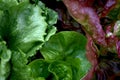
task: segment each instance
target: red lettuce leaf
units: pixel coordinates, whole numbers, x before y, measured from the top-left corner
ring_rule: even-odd
[[[117,0],[107,0],[105,6],[104,4],[103,10],[101,16],[104,17],[109,13],[111,9],[113,9],[117,2]]]
[[[88,5],[86,6],[84,2],[82,3],[78,0],[63,0],[63,1],[72,17],[78,22],[83,25],[86,32],[91,35],[94,41],[98,44],[103,45],[101,46],[106,46],[105,35],[105,34],[100,23],[99,17],[98,16],[94,9],[92,7],[88,7]]]
[[[97,48],[94,43],[92,39],[89,35],[87,35],[88,41],[86,47],[86,55],[89,61],[91,62],[92,66],[96,66],[98,63],[98,59],[97,61],[98,58],[97,53],[98,55],[98,51]]]
[[[86,55],[89,61],[91,62],[92,66],[92,67],[88,73],[83,79],[84,80],[92,80],[95,73],[95,69],[98,64],[98,54],[97,56],[98,51],[96,47],[95,46],[95,45],[92,39],[88,34],[87,36],[88,40],[86,48]]]

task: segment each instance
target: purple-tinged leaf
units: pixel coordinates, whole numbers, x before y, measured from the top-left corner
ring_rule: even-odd
[[[106,5],[105,3],[104,8],[101,15],[103,17],[105,17],[116,4],[117,2],[117,0],[107,0]]]
[[[96,66],[98,63],[98,59],[97,61],[98,57],[97,55],[98,51],[92,39],[89,35],[87,35],[88,41],[86,47],[86,52],[87,50],[86,55],[87,57],[90,62],[91,62],[92,66]]]
[[[106,46],[105,35],[105,34],[100,23],[99,17],[98,16],[94,9],[92,7],[88,7],[84,5],[83,6],[84,2],[82,3],[81,4],[79,0],[63,0],[63,1],[72,17],[78,22],[83,25],[86,32],[91,35],[94,40],[97,44],[99,44],[103,46]]]
[[[87,36],[88,40],[86,48],[87,53],[86,51],[86,55],[88,59],[91,63],[92,65],[92,67],[88,73],[83,79],[84,80],[92,80],[93,77],[95,72],[95,69],[98,64],[98,55],[97,57],[98,50],[96,48],[94,43],[92,39],[88,34]]]
[[[117,53],[118,53],[118,57],[120,57],[120,40],[116,43]]]

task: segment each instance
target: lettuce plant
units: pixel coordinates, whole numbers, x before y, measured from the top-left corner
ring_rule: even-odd
[[[90,67],[90,65],[87,59],[86,58],[86,42],[87,42],[86,38],[82,35],[76,32],[70,31],[64,31],[59,33],[58,33],[51,37],[49,41],[44,44],[43,48],[41,48],[41,52],[46,61],[51,62],[53,63],[48,67],[50,71],[51,72],[56,76],[56,79],[54,80],[78,80],[83,78],[87,73]],[[86,69],[83,68],[87,67],[86,68]],[[56,63],[56,67],[55,65]]]
[[[29,0],[0,0],[0,62],[0,80],[78,80],[83,78],[88,72],[91,67],[90,63],[89,62],[86,57],[86,45],[87,41],[86,37],[81,34],[77,32],[71,31],[65,31],[57,33],[56,34],[57,28],[53,25],[56,24],[58,17],[57,13],[51,9],[46,7],[41,1],[35,0],[38,2],[32,3],[31,4]],[[42,55],[39,57],[35,55],[37,55]]]
[[[99,80],[111,80],[110,77],[113,80],[116,80],[115,76],[119,75],[120,69],[117,68],[120,66],[115,66],[115,64],[118,65],[120,64],[119,60],[120,50],[119,32],[119,28],[120,10],[119,12],[120,6],[120,1],[118,0],[104,0],[106,1],[98,0],[63,0],[64,3],[69,13],[76,21],[82,25],[82,29],[84,30],[85,34],[86,35],[88,40],[86,50],[87,48],[87,57],[88,59],[91,63],[93,67],[92,68],[89,72],[87,76],[83,79],[86,80],[92,80],[93,78]],[[118,69],[118,73],[114,70]],[[114,62],[114,65],[110,65],[113,64]],[[113,67],[112,68],[112,69],[109,68]],[[110,74],[109,72],[110,70]],[[119,63],[116,63],[117,62]]]
[[[35,55],[37,50],[39,50],[42,46],[56,31],[56,27],[54,27],[55,22],[56,24],[57,18],[57,13],[50,9],[46,7],[45,6],[42,2],[39,2],[38,5],[32,4],[27,0],[19,0],[21,1],[15,0],[8,0],[10,1],[4,0],[0,0],[0,40],[0,62],[0,79],[5,80],[9,79],[12,80],[32,80],[32,78],[30,76],[30,69],[28,65],[27,67],[28,62],[28,58]],[[54,15],[54,17],[51,17],[51,15]]]
[[[53,1],[47,0],[0,0],[0,62],[0,80],[114,80],[118,79],[120,72],[120,67],[119,69],[120,61],[120,38],[119,40],[120,34],[120,1],[118,0],[60,0],[51,0]],[[55,3],[53,6],[52,2]]]

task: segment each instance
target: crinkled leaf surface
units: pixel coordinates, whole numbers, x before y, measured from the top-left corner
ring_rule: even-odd
[[[45,80],[46,76],[47,78],[50,72],[48,72],[48,63],[45,61],[40,59],[32,61],[32,62],[28,64],[27,55],[20,50],[21,51],[12,51],[11,64],[12,64],[11,71],[9,78],[11,80]]]
[[[31,69],[31,76],[35,78],[43,77],[46,78],[49,76],[50,72],[48,72],[48,69],[49,63],[48,63],[45,61],[41,59],[37,59],[37,60],[32,61],[29,65]]]
[[[52,63],[51,63],[49,67],[49,71],[54,74],[55,78],[54,76],[53,80],[72,80],[72,71],[71,67],[67,65],[67,63],[60,61],[56,61]]]
[[[0,44],[0,80],[6,80],[10,72],[10,66],[9,62],[11,58],[11,51],[9,49],[8,50],[4,41],[1,41]]]
[[[86,52],[86,48],[85,50],[87,40],[86,39],[84,36],[79,33],[72,31],[66,31],[64,32],[65,31],[58,33],[53,36],[46,42],[41,50],[41,52],[46,61],[47,61],[51,62],[55,60],[59,60],[67,62],[72,68],[73,76],[73,80],[78,80],[82,78],[88,71],[90,67],[90,65],[86,58],[85,54]],[[86,68],[86,69],[83,68],[87,67]]]
[[[42,17],[42,9],[41,11],[40,7],[28,4],[22,4],[17,7],[13,8],[12,9],[10,13],[10,16],[13,16],[10,18],[14,21],[10,21],[10,24],[12,24],[10,27],[10,36],[11,38],[9,44],[10,46],[11,44],[10,48],[14,48],[16,46],[26,52],[30,50],[33,47],[44,42],[44,36],[46,35],[45,31],[47,28],[47,23],[45,21],[45,17]],[[25,45],[27,46],[24,46]]]
[[[11,69],[10,80],[34,80],[30,75],[31,71],[30,67],[26,65],[28,61],[27,62],[27,58],[26,54],[20,51],[13,51],[12,54],[11,60],[12,68]]]
[[[42,43],[43,43],[47,40],[48,40],[50,36],[54,34],[56,32],[56,28],[52,25],[54,24],[56,23],[57,19],[57,15],[53,10],[43,11],[46,9],[42,3],[39,3],[39,5],[33,5],[27,2],[23,2],[18,5],[11,7],[10,10],[3,11],[3,13],[1,21],[3,21],[2,25],[0,27],[0,35],[2,35],[2,37],[7,43],[9,48],[13,50],[21,49],[23,52],[28,53],[37,49],[41,47]],[[49,19],[48,20],[46,15],[48,15],[50,13],[55,15],[55,17]],[[47,25],[50,24],[52,24],[51,25]],[[42,9],[45,8],[44,10]],[[7,21],[7,25],[6,23]],[[29,55],[31,55],[30,53]]]
[[[0,37],[0,41],[4,41],[7,43],[5,44],[4,42],[0,42],[0,61],[1,59],[0,68],[0,79],[4,80],[5,79],[8,77],[11,80],[45,80],[45,78],[43,77],[37,77],[31,76],[31,74],[33,70],[29,65],[28,67],[28,58],[36,53],[35,51],[39,49],[43,44],[46,41],[56,32],[56,28],[53,25],[56,23],[57,19],[57,14],[53,10],[46,8],[44,4],[41,2],[40,1],[38,5],[31,4],[27,1],[29,0],[19,0],[21,1],[15,0],[0,0]],[[36,70],[38,69],[37,66],[31,66]],[[34,64],[38,62],[34,62],[30,64]],[[51,17],[51,15],[54,15],[54,17]],[[9,48],[10,50],[6,49]],[[7,44],[7,48],[6,46]],[[12,51],[12,55],[11,53]],[[10,71],[10,75],[9,73]]]

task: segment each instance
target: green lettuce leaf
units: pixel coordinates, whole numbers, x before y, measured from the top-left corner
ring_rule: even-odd
[[[12,51],[11,64],[12,64],[10,73],[9,78],[11,80],[45,80],[45,78],[47,78],[49,76],[50,72],[48,72],[48,65],[49,65],[46,61],[39,59],[33,61],[28,64],[27,55],[20,50],[18,51]]]
[[[45,78],[41,77],[37,78],[33,79],[35,80],[45,80]]]
[[[0,10],[0,22],[1,22],[3,14],[3,12],[4,11]]]
[[[31,56],[35,55],[37,50],[39,50],[45,42],[49,40],[50,37],[56,33],[56,28],[54,25],[57,21],[57,13],[50,9],[46,7],[43,3],[39,1],[39,2],[37,5],[29,3],[29,0],[0,0],[0,42],[0,79],[4,80],[8,78],[10,80],[45,80],[45,79],[49,74],[51,72],[48,72],[48,63],[42,60],[36,60],[30,63],[28,60]],[[39,72],[39,69],[43,69],[43,71]],[[36,70],[35,72],[33,71]],[[6,46],[7,44],[7,48]]]
[[[3,17],[1,21],[3,21],[2,25],[0,27],[0,35],[2,35],[2,38],[7,42],[8,46],[11,50],[16,50],[21,49],[23,52],[28,53],[29,53],[28,56],[32,56],[35,50],[39,49],[45,41],[47,41],[51,35],[55,34],[56,30],[56,29],[53,25],[56,23],[57,19],[57,14],[53,10],[46,8],[40,1],[38,6],[33,4],[33,5],[27,2],[24,2],[20,4],[12,7],[11,6],[10,10],[3,11]],[[53,13],[55,17],[51,18],[47,17],[50,16],[47,14],[52,14]],[[47,15],[48,15],[49,16],[45,16]],[[7,21],[7,25],[6,23]]]
[[[0,44],[0,80],[6,80],[10,73],[10,62],[9,64],[11,57],[11,52],[8,48],[7,50],[6,43],[3,41],[1,41]]]
[[[0,10],[7,10],[9,8],[18,4],[18,0],[0,0]]]
[[[65,31],[58,33],[51,37],[44,45],[41,49],[42,50],[40,50],[42,54],[46,61],[51,62],[58,60],[67,62],[71,67],[72,69],[72,76],[73,80],[78,80],[80,79],[87,73],[91,66],[90,65],[90,64],[86,58],[86,43],[87,41],[85,37],[79,33],[72,31]],[[85,68],[87,69],[84,69]]]
[[[19,5],[19,3],[25,2],[29,2],[29,0],[0,0],[0,10],[7,10],[14,6]]]
[[[49,62],[48,64],[45,60],[39,59],[32,61],[29,65],[31,69],[31,77],[35,78],[44,77],[42,78],[47,78],[49,76],[50,72],[48,70]]]
[[[68,64],[62,61],[56,61],[52,63],[49,65],[49,71],[54,74],[54,76],[52,80],[73,80],[72,77],[72,71],[71,67],[67,65]]]
[[[26,54],[21,51],[12,51],[11,62],[12,66],[11,67],[10,80],[35,80],[30,76],[31,70],[29,66],[27,66],[27,61],[28,63]]]
[[[43,59],[44,60],[40,59],[39,59],[32,61],[29,65],[31,69],[31,77],[33,77],[35,79],[43,78],[47,80],[47,79],[54,80],[72,80],[72,71],[71,66],[68,65],[70,64],[68,64],[63,61],[55,61],[51,63],[49,63]],[[51,76],[51,72],[52,74],[55,76]]]

